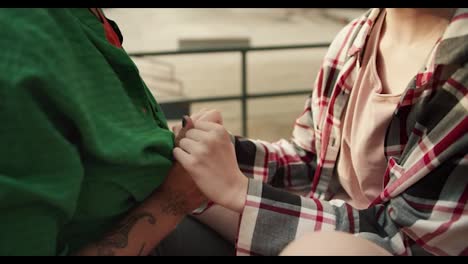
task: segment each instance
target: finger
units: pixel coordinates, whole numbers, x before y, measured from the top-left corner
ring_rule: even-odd
[[[189,154],[193,154],[200,153],[200,150],[202,145],[198,142],[197,141],[184,137],[186,138],[181,139],[179,144],[179,148],[180,148]]]
[[[194,128],[194,122],[191,117],[188,116],[184,116],[183,119],[184,120],[183,127],[186,130],[184,131],[188,131],[190,129]]]
[[[191,115],[190,117],[195,121],[199,119],[204,115],[205,115],[205,113],[209,110],[206,108],[202,108],[201,110],[196,113]]]
[[[185,137],[193,140],[199,142],[206,140],[207,140],[210,138],[210,134],[205,131],[204,131],[194,128],[195,129],[190,129],[190,130],[186,132]]]
[[[221,112],[215,109],[211,109],[213,110],[206,111],[202,117],[198,120],[209,121],[214,122],[222,125],[223,121],[222,115]]]
[[[204,113],[205,112],[209,110],[211,110],[205,107],[204,107],[200,109],[196,114]]]
[[[194,160],[192,156],[180,148],[179,147],[175,147],[173,151],[174,158],[188,171],[193,166],[194,162]]]
[[[223,128],[221,125],[216,123],[204,121],[196,121],[194,125],[195,128],[204,131],[209,132],[218,130]]]

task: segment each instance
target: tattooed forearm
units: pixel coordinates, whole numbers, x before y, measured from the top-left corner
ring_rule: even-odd
[[[104,239],[97,243],[98,256],[111,256],[115,255],[114,249],[122,249],[128,246],[129,233],[139,220],[147,217],[148,224],[155,225],[156,221],[152,214],[146,212],[142,212],[131,216],[122,223],[113,231],[106,235]],[[145,244],[144,244],[140,251],[141,254],[143,250],[145,245]]]
[[[188,211],[188,207],[186,199],[186,194],[170,189],[167,192],[167,198],[161,206],[161,211],[165,214],[170,214],[176,216],[183,215],[187,213]]]

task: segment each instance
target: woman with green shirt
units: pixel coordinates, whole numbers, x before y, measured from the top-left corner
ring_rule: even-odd
[[[0,255],[65,255],[70,254],[93,255],[127,255],[148,254],[185,216],[203,202],[204,198],[178,163],[173,166],[172,150],[174,146],[173,133],[168,130],[164,115],[142,80],[136,67],[121,46],[122,37],[115,23],[105,18],[99,9],[1,9],[0,14],[0,26],[2,33],[0,40],[0,177],[0,224],[2,228],[0,239]]]

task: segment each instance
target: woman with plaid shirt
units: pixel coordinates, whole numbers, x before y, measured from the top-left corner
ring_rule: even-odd
[[[175,158],[188,170],[199,187],[217,206],[206,211],[205,222],[235,230],[237,255],[272,255],[323,254],[464,255],[468,255],[468,206],[468,132],[468,9],[371,9],[361,17],[353,21],[338,34],[327,52],[310,98],[306,103],[304,111],[296,121],[292,140],[273,143],[237,137],[233,139],[221,125],[209,121],[213,112],[193,116],[194,128],[189,130],[174,151]],[[219,217],[228,211],[239,216],[220,224]]]

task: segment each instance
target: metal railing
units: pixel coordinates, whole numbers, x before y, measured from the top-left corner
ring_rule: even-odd
[[[242,136],[248,136],[247,118],[247,102],[249,99],[262,98],[267,98],[283,96],[304,95],[310,94],[311,92],[310,88],[301,90],[290,90],[279,92],[274,92],[258,93],[252,94],[248,92],[247,77],[248,79],[247,66],[247,53],[251,52],[260,51],[290,50],[297,49],[306,49],[327,48],[331,43],[315,43],[317,44],[293,45],[272,46],[252,47],[226,48],[212,49],[174,50],[176,51],[146,52],[138,52],[128,53],[132,57],[159,56],[194,54],[223,53],[238,52],[241,56],[241,91],[240,95],[191,98],[172,100],[169,102],[174,103],[199,103],[225,101],[239,100],[241,103],[242,129]]]

